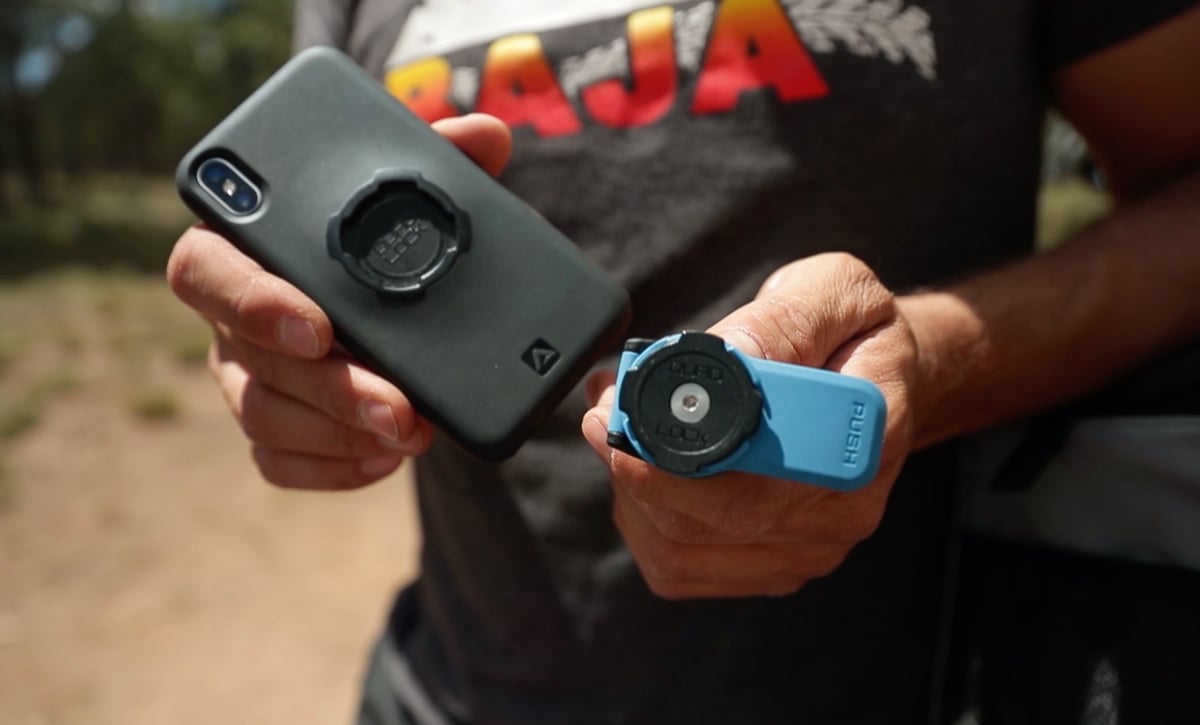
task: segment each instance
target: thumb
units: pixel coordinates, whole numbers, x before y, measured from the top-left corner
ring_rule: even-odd
[[[848,341],[893,320],[896,314],[893,296],[865,264],[853,256],[842,253],[827,253],[799,260],[781,268],[770,277],[753,301],[735,311],[712,327],[709,332],[719,336],[744,353],[756,357],[813,367],[824,367],[831,356]]]
[[[614,394],[613,386],[616,380],[616,374],[611,371],[603,371],[592,374],[585,383],[585,397],[589,407],[603,406],[609,407],[613,404]]]
[[[488,173],[494,176],[499,174],[508,162],[511,153],[512,139],[510,130],[504,123],[495,117],[484,114],[470,114],[465,116],[443,119],[432,124],[433,129],[444,136]]]

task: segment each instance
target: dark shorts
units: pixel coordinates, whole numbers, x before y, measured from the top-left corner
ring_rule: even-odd
[[[1165,725],[1200,723],[1200,573],[1181,569],[1168,569],[968,537],[964,553],[954,652],[950,668],[948,722],[963,722],[954,716],[971,715],[967,720],[992,725],[1030,725],[1085,722],[1126,725]]]
[[[357,725],[417,725],[411,714],[403,705],[389,679],[382,662],[381,645],[377,644],[372,650],[363,688],[361,707],[356,721]]]
[[[442,711],[435,705],[423,685],[419,682],[406,659],[392,643],[390,632],[385,634],[372,650],[363,687],[363,695],[357,725],[467,725]]]

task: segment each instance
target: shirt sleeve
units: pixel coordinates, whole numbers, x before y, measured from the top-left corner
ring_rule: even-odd
[[[346,51],[353,18],[359,0],[296,0],[295,9],[293,44],[294,51],[299,51],[312,46],[332,46]]]
[[[1040,0],[1037,6],[1037,35],[1039,63],[1044,71],[1051,72],[1138,34],[1191,8],[1200,7],[1198,0]]]

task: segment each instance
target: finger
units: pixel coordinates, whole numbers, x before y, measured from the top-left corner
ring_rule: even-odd
[[[612,371],[602,371],[592,374],[585,383],[585,394],[589,407],[600,405],[611,407],[615,391],[614,385],[617,375]]]
[[[507,163],[511,153],[512,139],[510,130],[503,122],[492,116],[484,114],[469,114],[464,116],[444,119],[432,124],[433,128],[451,141],[478,165],[493,176],[499,174]]]
[[[363,460],[343,460],[318,457],[254,446],[253,457],[264,479],[283,488],[306,490],[353,490],[373,483],[395,471],[405,459],[401,456],[385,456]]]
[[[236,335],[267,349],[309,359],[318,358],[327,353],[333,341],[332,324],[317,305],[292,285],[266,271],[221,236],[201,226],[195,226],[188,230],[176,243],[167,265],[167,279],[173,291],[180,299],[209,320],[226,326]]]
[[[916,378],[918,362],[911,330],[900,317],[891,323],[849,342],[835,353],[828,362],[828,369],[850,375],[871,380],[883,394],[886,401],[886,414],[879,472],[870,488],[882,483],[886,494],[910,450],[914,432],[914,427],[910,399],[910,381]]]
[[[911,416],[909,412],[909,381],[916,379],[918,362],[915,343],[910,328],[898,319],[850,342],[834,353],[828,363],[828,368],[834,371],[871,380],[883,393],[887,402],[886,440],[908,442],[911,437]]]
[[[661,522],[663,534],[680,541],[695,541],[707,537],[716,540],[744,540],[769,538],[784,520],[792,521],[799,512],[806,511],[829,497],[833,492],[827,489],[743,473],[728,473],[710,477],[688,478],[672,475],[636,458],[612,449],[607,443],[607,422],[610,409],[598,406],[585,413],[582,425],[583,435],[596,453],[610,468],[614,492],[627,495],[650,511],[672,512],[654,519]],[[688,523],[677,528],[674,523]]]
[[[218,363],[215,375],[229,407],[248,438],[255,443],[265,447],[320,456],[358,459],[386,454],[391,456],[408,454],[398,442],[345,425],[306,405],[264,386],[236,361],[226,360]]]
[[[408,451],[402,450],[399,443],[340,423],[318,411],[250,380],[242,389],[240,396],[240,421],[244,432],[251,441],[270,448],[325,457],[360,459],[383,455],[410,455]]]
[[[396,444],[396,449],[415,456],[424,453],[432,439],[432,427],[418,416],[406,396],[393,385],[341,354],[333,353],[319,360],[306,360],[280,355],[232,337],[222,336],[220,350],[223,357],[236,360],[256,380],[264,386],[303,403],[335,421],[371,433]]]
[[[816,546],[787,548],[768,544],[712,545],[679,543],[663,537],[632,499],[619,495],[614,498],[614,521],[629,547],[648,586],[658,595],[667,598],[733,597],[763,595],[781,595],[794,593],[810,579],[827,574],[839,565],[843,557],[836,549]]]
[[[894,319],[896,314],[892,296],[866,265],[847,254],[831,253],[802,259],[778,270],[763,286],[763,290],[757,298],[714,325],[709,331],[722,337],[747,354],[768,359],[822,368],[830,356],[847,341]]]

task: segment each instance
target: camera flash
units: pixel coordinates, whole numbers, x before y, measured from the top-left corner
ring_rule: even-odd
[[[223,183],[221,189],[227,196],[232,197],[237,190],[237,185],[235,181],[231,179],[226,179]]]

